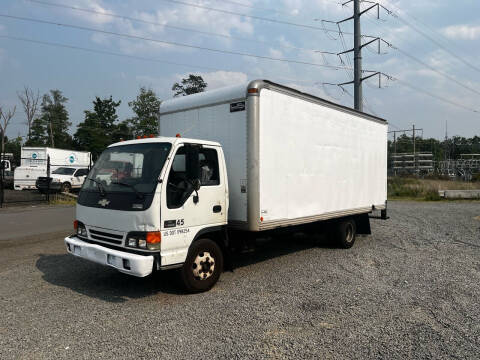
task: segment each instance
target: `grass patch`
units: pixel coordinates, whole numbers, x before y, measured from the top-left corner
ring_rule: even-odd
[[[55,194],[51,194],[50,197],[50,205],[76,205],[77,201],[78,200],[74,197],[69,196],[57,193]]]
[[[439,190],[471,190],[480,189],[480,182],[467,182],[451,180],[438,179],[421,179],[410,177],[389,177],[387,185],[389,199],[399,199],[420,200],[435,201],[442,200],[438,193]]]

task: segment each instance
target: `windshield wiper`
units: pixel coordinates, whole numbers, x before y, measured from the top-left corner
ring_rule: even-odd
[[[102,183],[99,181],[89,177],[88,180],[92,181],[92,182],[96,183],[97,186],[101,195],[101,196],[105,196],[106,194],[105,190]]]
[[[137,190],[136,190],[135,186],[127,183],[121,182],[111,182],[111,184],[124,186],[127,187],[131,188],[134,191],[138,198],[143,199],[144,199],[144,195]]]

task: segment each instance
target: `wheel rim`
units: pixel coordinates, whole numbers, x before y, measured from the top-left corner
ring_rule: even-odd
[[[196,257],[192,265],[192,270],[194,278],[198,280],[205,280],[209,278],[213,275],[215,267],[215,260],[209,252],[204,251],[199,253]]]
[[[354,236],[354,232],[353,225],[350,223],[348,223],[346,227],[346,241],[347,243],[351,243],[353,240]]]

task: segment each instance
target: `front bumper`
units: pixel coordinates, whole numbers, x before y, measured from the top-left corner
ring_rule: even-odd
[[[145,277],[152,273],[154,262],[154,256],[150,255],[140,255],[112,249],[101,246],[102,245],[93,244],[83,241],[73,235],[72,237],[68,237],[64,239],[68,252],[72,255],[86,259],[103,265],[112,267],[123,273],[139,277]]]
[[[48,188],[51,191],[60,191],[62,187],[62,183],[56,182],[51,182],[50,184],[50,188],[47,183],[42,183],[36,182],[35,186],[38,190],[47,191]]]

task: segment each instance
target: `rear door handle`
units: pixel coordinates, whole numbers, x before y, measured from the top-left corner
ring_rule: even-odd
[[[221,207],[220,205],[217,205],[213,206],[213,211],[214,213],[218,213],[221,212]]]

